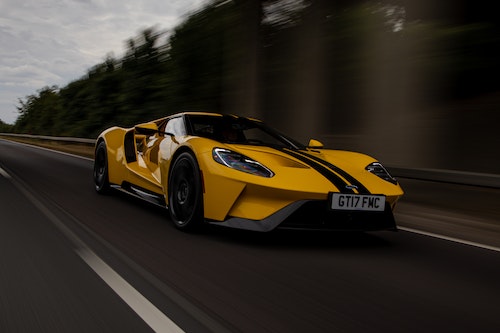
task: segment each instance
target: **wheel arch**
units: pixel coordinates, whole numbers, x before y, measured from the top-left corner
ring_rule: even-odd
[[[203,177],[199,162],[196,154],[192,148],[188,146],[180,146],[173,154],[168,167],[167,188],[163,190],[166,192],[166,201],[170,212],[170,216],[177,228],[187,231],[195,231],[200,229],[204,223],[204,188]],[[171,191],[175,191],[175,180],[171,185],[171,178],[177,162],[182,155],[186,153],[190,155],[195,165],[193,166],[197,169],[199,182],[197,203],[192,211],[194,215],[188,219],[191,221],[185,226],[180,226],[175,222],[172,211],[173,207],[170,207]],[[174,186],[172,189],[171,186]]]
[[[96,140],[94,153],[101,142],[105,142],[106,148],[108,167],[108,172],[109,182],[113,184],[121,185],[124,180],[126,180],[127,175],[126,162],[124,148],[124,142],[125,134],[129,131],[119,127],[112,127],[101,133]]]
[[[97,150],[97,149],[101,142],[105,142],[105,141],[104,137],[100,136],[96,139],[96,142],[94,148],[94,157],[96,152]]]
[[[180,146],[175,152],[172,158],[172,160],[174,160],[181,154],[185,152],[192,154],[195,158],[196,156],[193,149],[191,147],[184,145],[182,146]]]
[[[172,170],[172,167],[177,159],[181,154],[186,152],[191,154],[194,158],[199,168],[199,164],[198,160],[194,151],[191,147],[187,146],[180,146],[175,152],[172,157],[168,167],[168,172],[166,182],[167,188],[166,195],[168,195],[168,187],[171,174]]]

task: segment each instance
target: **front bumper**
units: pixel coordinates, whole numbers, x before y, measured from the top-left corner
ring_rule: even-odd
[[[380,212],[352,211],[335,211],[329,209],[327,201],[323,200],[302,200],[294,202],[266,218],[262,220],[253,220],[233,217],[221,222],[209,221],[210,224],[255,231],[267,232],[277,228],[284,229],[323,230],[348,231],[370,231],[389,230],[396,231],[397,228],[391,207],[387,202],[384,211]]]

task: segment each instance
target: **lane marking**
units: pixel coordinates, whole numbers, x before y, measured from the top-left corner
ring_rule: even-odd
[[[164,295],[179,306],[183,310],[192,315],[193,318],[213,332],[226,333],[233,332],[222,325],[216,320],[206,313],[204,309],[199,308],[162,282],[158,280],[143,268],[131,260],[120,252],[108,247],[112,252],[124,261],[137,272],[142,276],[146,276],[146,280],[154,286],[163,292]],[[18,189],[45,215],[46,215],[53,224],[76,245],[74,251],[80,251],[77,249],[85,249],[86,245],[59,219],[44,205],[35,197],[27,184],[13,174],[13,177],[8,176]],[[33,145],[0,139],[0,141],[6,141],[17,144],[36,149],[40,149],[86,160],[93,161],[93,158],[89,158]],[[70,215],[68,217],[74,220],[72,221],[92,234],[83,224]]]
[[[24,194],[26,198],[66,236],[75,246],[74,250],[95,273],[137,314],[150,327],[156,332],[161,333],[182,333],[184,331],[147,299],[93,252],[80,237],[79,237],[46,206],[31,193],[29,186],[20,179],[10,177],[10,175],[4,171],[9,177],[18,190]]]
[[[104,282],[114,290],[116,294],[138,314],[155,332],[168,333],[180,333],[185,331],[180,328],[126,281],[92,251],[89,248],[76,250],[79,255],[94,271]]]
[[[78,247],[75,250],[78,254],[96,274],[98,274],[109,287],[113,289],[118,296],[125,302],[156,332],[175,333],[185,332],[180,328],[162,312],[157,308],[93,252],[86,245],[81,239],[77,236],[44,205],[30,193],[27,186],[17,179],[14,182],[17,188],[53,223]],[[500,252],[500,248],[466,240],[445,236],[433,233],[405,227],[398,226],[399,230],[431,237],[498,252]],[[27,146],[93,161],[92,159],[72,154],[28,144],[13,142],[15,143]],[[0,175],[8,179],[12,179],[9,173],[0,167]]]
[[[440,239],[462,244],[476,247],[493,251],[500,252],[500,248],[499,247],[491,246],[475,242],[465,240],[446,236],[433,233],[419,230],[410,228],[402,227],[398,226],[398,229],[401,230],[409,232],[427,236]]]
[[[11,178],[10,174],[5,171],[5,170],[0,167],[0,175],[1,175],[6,178],[8,179],[12,179]]]

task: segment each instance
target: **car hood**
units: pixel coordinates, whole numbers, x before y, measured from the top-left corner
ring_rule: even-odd
[[[279,149],[263,146],[254,146],[229,144],[225,147],[240,153],[261,163],[272,170],[277,174],[284,171],[288,172],[292,169],[310,169],[311,172],[318,173],[318,166],[332,170],[338,174],[345,173],[366,187],[372,193],[382,193],[401,194],[402,190],[398,184],[393,184],[382,179],[366,170],[366,168],[369,164],[378,161],[372,157],[361,153],[340,150],[320,149],[293,150],[289,149]],[[305,175],[302,171],[300,174]]]
[[[309,160],[315,161],[325,165],[330,164],[347,171],[360,168],[364,170],[365,167],[376,160],[370,156],[359,153],[347,151],[322,149],[318,150],[309,149],[303,150],[280,149],[264,146],[254,146],[231,144],[226,144],[227,148],[240,153],[257,161],[267,166],[277,166],[303,168],[310,168],[312,163],[306,162]],[[299,156],[308,157],[305,160]]]

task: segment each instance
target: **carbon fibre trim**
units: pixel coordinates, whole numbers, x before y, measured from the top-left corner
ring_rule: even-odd
[[[165,201],[165,198],[160,195],[144,189],[132,185],[128,183],[124,182],[121,186],[119,185],[112,184],[109,186],[113,189],[131,196],[153,204],[163,208],[167,208]]]
[[[263,232],[267,232],[274,229],[309,200],[302,200],[300,201],[294,202],[266,218],[262,220],[253,220],[233,217],[221,222],[209,221],[207,222],[211,224],[240,229]]]
[[[283,229],[316,230],[349,231],[362,231],[397,230],[396,223],[390,205],[386,203],[384,211],[376,211],[372,212],[366,211],[342,211],[329,209],[329,201],[309,201],[300,207],[277,227]]]
[[[336,211],[329,209],[328,202],[320,200],[302,200],[292,203],[268,217],[262,220],[253,220],[241,218],[230,218],[222,222],[212,221],[206,221],[210,224],[239,229],[262,232],[267,232],[277,229],[323,230],[340,231],[361,231],[398,230],[390,207],[387,203],[384,211],[376,212],[352,211]]]

